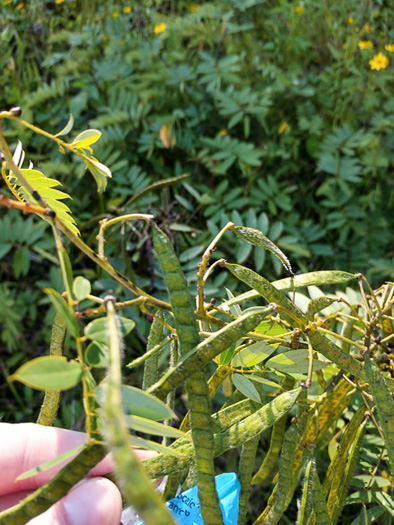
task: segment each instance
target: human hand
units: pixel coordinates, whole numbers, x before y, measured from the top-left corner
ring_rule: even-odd
[[[14,424],[0,423],[0,512],[16,504],[25,497],[50,480],[71,458],[58,464],[53,467],[25,480],[14,482],[20,474],[46,462],[86,442],[86,435],[78,432],[28,423]],[[108,456],[90,471],[89,476],[76,485],[66,496],[44,513],[29,521],[28,525],[119,525],[122,508],[122,502],[120,493],[116,485],[106,478],[100,477],[110,473],[113,469],[112,457]],[[150,451],[137,451],[138,458],[143,459],[152,455]]]

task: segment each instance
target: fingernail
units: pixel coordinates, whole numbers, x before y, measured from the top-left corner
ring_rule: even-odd
[[[65,497],[63,505],[66,514],[70,525],[112,525],[119,522],[122,508],[120,493],[115,485],[109,480],[102,478],[94,478],[85,480],[78,485]]]

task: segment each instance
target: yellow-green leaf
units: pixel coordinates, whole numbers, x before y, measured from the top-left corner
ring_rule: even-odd
[[[131,429],[138,432],[142,432],[148,434],[163,436],[168,437],[174,437],[176,438],[185,436],[185,433],[177,429],[167,425],[141,417],[137,416],[125,415],[127,427]]]
[[[70,114],[69,119],[65,127],[59,132],[55,135],[56,137],[61,136],[63,136],[67,134],[72,130],[74,123],[74,119],[72,114]]]
[[[71,308],[57,291],[53,289],[46,288],[42,290],[49,296],[49,297],[54,307],[57,312],[61,317],[70,333],[75,337],[79,337],[80,333],[79,325],[75,316]]]
[[[75,455],[84,449],[87,445],[83,444],[72,449],[67,451],[53,459],[40,465],[29,470],[19,475],[14,481],[20,481],[31,477],[37,474],[49,469],[58,464]]]
[[[14,374],[10,376],[10,380],[16,380],[36,390],[53,390],[60,391],[69,389],[76,385],[81,380],[83,373],[83,368],[77,361],[68,361],[64,356],[42,356],[29,361],[21,366]]]
[[[89,148],[90,145],[93,144],[99,140],[102,134],[99,130],[94,129],[90,129],[82,132],[75,138],[71,145],[78,149],[84,149]]]
[[[91,322],[85,327],[84,334],[90,339],[97,342],[103,343],[107,343],[109,337],[107,325],[107,318],[101,318],[95,320]],[[129,333],[133,330],[135,326],[135,322],[129,319],[122,317],[117,318],[122,337],[126,336]]]

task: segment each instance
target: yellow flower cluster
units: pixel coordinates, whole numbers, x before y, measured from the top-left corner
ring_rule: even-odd
[[[157,35],[163,33],[166,29],[166,25],[165,23],[161,23],[154,26],[154,31],[155,35]]]
[[[354,20],[353,17],[349,17],[348,19],[348,23],[351,24],[353,24]]]
[[[127,6],[123,8],[123,12],[126,14],[129,14],[132,10],[131,6]]]
[[[394,44],[389,44],[385,45],[385,47],[386,51],[390,52],[394,52]]]
[[[198,9],[198,5],[192,4],[190,7],[190,11],[192,12],[196,12]]]
[[[282,121],[278,129],[278,134],[281,134],[285,132],[289,127],[289,123],[286,121]]]
[[[366,24],[364,27],[364,31],[367,33],[371,33],[372,31],[372,27],[371,29],[370,25]]]
[[[301,4],[300,6],[296,6],[294,9],[294,12],[298,15],[302,15],[304,12],[304,8]]]
[[[389,60],[386,55],[383,54],[383,53],[379,53],[372,58],[369,62],[371,69],[376,70],[384,69],[388,66],[389,62]]]
[[[374,48],[373,47],[373,43],[370,41],[359,41],[358,45],[361,50],[370,49]]]

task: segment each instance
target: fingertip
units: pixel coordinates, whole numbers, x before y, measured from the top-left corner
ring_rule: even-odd
[[[104,478],[92,478],[84,480],[80,483],[61,500],[45,513],[30,521],[28,525],[71,525],[119,525],[122,511],[122,502],[120,493],[116,485],[109,480]]]

